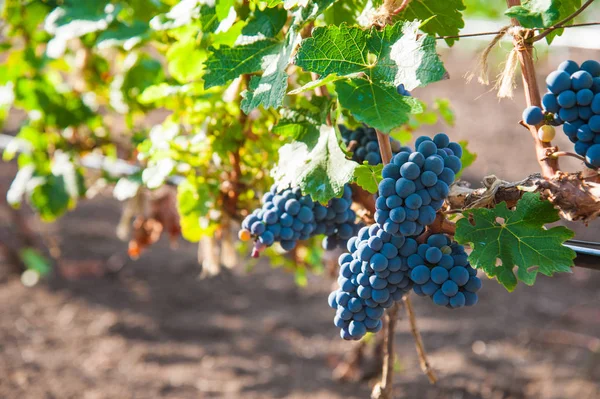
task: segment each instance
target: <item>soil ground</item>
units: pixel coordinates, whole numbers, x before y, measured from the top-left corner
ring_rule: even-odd
[[[62,251],[62,273],[56,273],[33,288],[25,288],[17,277],[3,272],[0,278],[0,398],[15,399],[243,398],[254,399],[289,398],[368,398],[373,381],[359,383],[335,382],[331,369],[355,344],[342,341],[332,323],[333,312],[325,304],[332,280],[326,276],[311,276],[305,289],[296,286],[292,275],[263,263],[249,272],[243,264],[212,279],[198,279],[200,269],[196,261],[196,246],[182,241],[175,251],[163,240],[135,261],[127,260],[120,274],[108,274],[107,266],[125,258],[126,245],[115,237],[121,204],[101,196],[86,202],[53,225],[41,225],[31,216],[29,221],[48,237],[54,237]],[[477,306],[468,310],[448,311],[420,298],[414,299],[419,324],[431,362],[439,376],[439,385],[431,386],[419,368],[412,338],[405,319],[399,320],[396,344],[399,360],[395,376],[395,398],[442,399],[490,398],[593,399],[600,398],[600,273],[578,268],[573,273],[552,278],[540,277],[534,288],[521,285],[511,295],[495,282],[486,280]],[[422,90],[423,98],[450,97],[457,114],[457,126],[446,130],[454,139],[469,139],[480,158],[464,177],[476,184],[491,172],[510,181],[538,171],[527,132],[514,123],[524,104],[520,86],[513,101],[498,102],[488,90],[473,83],[467,86],[459,77],[475,63],[473,53],[459,47],[444,55],[453,79]],[[3,197],[15,170],[13,164],[0,165],[0,193]],[[580,61],[587,53],[560,54],[540,64],[540,77],[567,54]],[[0,238],[9,237],[12,230],[7,214],[0,213]],[[577,229],[579,236],[593,239],[599,232],[597,225]],[[74,279],[78,273],[95,274]],[[0,258],[0,271],[7,265]]]

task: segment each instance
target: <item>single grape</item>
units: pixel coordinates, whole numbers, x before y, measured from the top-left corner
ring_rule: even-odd
[[[576,72],[580,69],[579,65],[574,61],[570,60],[565,60],[567,61],[564,61],[560,64],[559,65],[557,69],[559,71],[563,71],[571,75]]]
[[[584,89],[588,89],[592,87],[593,83],[593,78],[590,73],[586,71],[581,70],[576,72],[571,75],[571,87],[576,91]]]
[[[600,167],[600,144],[595,144],[591,146],[590,146],[586,153],[586,162],[596,168]]]
[[[557,95],[566,90],[570,89],[571,85],[571,79],[570,74],[566,72],[561,70],[551,72],[546,79],[546,83],[548,88],[552,93]]]
[[[543,142],[551,142],[555,137],[556,132],[554,127],[549,125],[542,125],[538,131],[538,138]]]
[[[574,91],[570,90],[568,90],[561,92],[557,97],[557,101],[560,106],[564,108],[570,108],[576,105],[577,101],[577,97]]]
[[[557,97],[553,94],[551,93],[547,93],[543,96],[542,100],[542,104],[545,110],[549,112],[555,113],[559,111],[559,105],[557,101]]]
[[[594,60],[587,60],[582,63],[580,69],[587,72],[592,76],[595,77],[599,77],[600,75],[600,63]]]

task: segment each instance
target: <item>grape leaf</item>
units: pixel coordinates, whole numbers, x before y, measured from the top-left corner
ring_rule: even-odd
[[[273,129],[273,133],[283,136],[291,138],[295,140],[299,137],[312,134],[319,135],[319,126],[326,123],[327,117],[331,108],[331,104],[332,100],[326,97],[319,97],[315,96],[309,101],[301,97],[297,108],[282,108],[280,111],[280,117],[278,123]]]
[[[247,45],[231,47],[222,46],[218,49],[211,48],[212,52],[206,63],[207,71],[204,77],[205,84],[205,88],[223,85],[229,81],[234,79],[242,74],[251,73],[259,71],[263,68],[263,64],[272,56],[280,52],[282,47],[282,43],[273,39],[268,39],[255,42]]]
[[[383,164],[379,164],[374,166],[370,165],[365,161],[365,164],[357,166],[354,172],[354,182],[367,191],[374,194],[378,191],[378,185],[382,178],[382,174]]]
[[[348,159],[340,146],[337,133],[333,127],[322,124],[319,129],[312,130],[298,137],[296,141],[281,147],[279,151],[279,163],[272,173],[279,187],[299,186],[304,194],[308,194],[316,201],[324,203],[335,197],[340,197],[343,193],[344,185],[352,180],[357,163]]]
[[[178,82],[183,83],[197,79],[203,74],[204,63],[207,57],[205,49],[199,48],[196,43],[193,37],[189,37],[174,44],[170,47],[166,54],[169,72]]]
[[[458,221],[455,239],[462,244],[470,243],[473,250],[469,257],[472,265],[483,270],[490,276],[494,276],[509,291],[514,290],[517,284],[517,278],[527,284],[532,286],[538,272],[551,277],[554,272],[569,272],[576,252],[562,245],[566,240],[573,237],[574,233],[566,227],[561,226],[545,229],[543,225],[560,220],[558,212],[549,201],[541,200],[539,193],[525,193],[518,202],[515,210],[509,210],[504,201],[492,209],[472,209],[464,212],[465,218]],[[519,268],[516,277],[513,270],[515,266]],[[471,216],[474,224],[468,221]],[[498,259],[501,265],[496,266]]]
[[[524,2],[520,5],[511,7],[504,13],[511,18],[516,18],[523,27],[528,28],[540,28],[549,27],[559,21],[560,15],[559,7],[562,0],[529,0]]]
[[[284,44],[278,48],[278,52],[272,53],[264,57],[262,66],[264,70],[263,74],[259,77],[255,76],[251,79],[248,90],[243,93],[243,99],[241,103],[241,109],[247,114],[254,109],[262,105],[266,108],[278,108],[282,103],[286,93],[288,76],[286,70],[291,60],[292,54],[299,43],[301,38],[298,32],[298,26],[293,24],[288,32]]]
[[[475,162],[477,158],[477,153],[472,152],[468,149],[468,141],[464,140],[458,142],[463,149],[463,153],[461,158],[462,168],[456,175],[456,178],[458,178],[463,174],[464,170]]]
[[[242,34],[246,36],[255,36],[262,35],[265,37],[275,37],[281,30],[285,24],[287,19],[287,13],[284,9],[278,8],[268,8],[263,11],[257,9],[247,25],[242,29]]]
[[[432,35],[445,36],[451,36],[458,35],[459,31],[464,27],[464,21],[461,12],[466,8],[462,0],[412,0],[408,5],[398,16],[401,20],[419,20],[423,21],[431,19],[421,27],[423,31]],[[457,39],[445,39],[446,43],[451,46]]]
[[[235,4],[236,0],[216,0],[215,5],[216,14],[219,21],[221,21],[225,19],[229,14],[230,10]]]
[[[560,0],[559,5],[559,21],[564,19],[572,14],[576,11],[581,7],[581,0]],[[554,38],[563,34],[564,29],[556,29],[546,36],[547,44],[551,44]],[[575,22],[575,19],[572,19],[565,24],[566,26],[571,25]]]
[[[172,29],[186,25],[199,16],[200,13],[199,0],[182,0],[172,7],[170,11],[164,14],[160,14],[151,19],[149,24],[152,29],[158,31]]]
[[[367,30],[346,25],[321,27],[314,30],[312,37],[303,41],[295,59],[295,64],[308,71],[319,74],[323,78],[330,74],[336,74],[341,76],[359,73],[363,73],[373,80],[396,86],[401,83],[409,90],[443,79],[446,73],[443,64],[436,53],[435,40],[430,36],[418,33],[419,21],[399,22],[382,30],[371,28]]]
[[[208,226],[201,225],[202,220],[215,205],[210,201],[213,194],[202,177],[197,177],[189,176],[186,180],[182,181],[177,187],[177,205],[183,237],[187,240],[193,242],[197,242],[205,235],[212,233],[212,229]]]
[[[418,100],[412,97],[398,95],[395,87],[375,82],[370,81],[364,78],[356,78],[345,81],[338,81],[334,83],[338,94],[338,99],[343,107],[349,110],[358,121],[363,122],[385,133],[387,133],[394,128],[407,122],[409,118],[409,114],[419,113],[423,111],[423,106]]]
[[[119,22],[114,24],[107,30],[101,33],[96,40],[96,44],[99,49],[113,47],[122,47],[126,50],[129,51],[141,42],[147,36],[148,26],[140,21],[134,21],[134,24],[129,25]]]

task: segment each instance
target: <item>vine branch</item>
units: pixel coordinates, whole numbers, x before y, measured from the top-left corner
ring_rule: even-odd
[[[532,42],[541,40],[551,33],[553,31],[559,29],[564,28],[564,25],[576,17],[580,14],[589,6],[595,1],[593,0],[588,0],[577,10],[573,13],[564,19],[553,26],[548,28],[543,32],[531,38]]]
[[[514,35],[513,44],[517,52],[518,58],[522,73],[522,79],[524,87],[527,106],[536,106],[541,107],[541,97],[538,89],[534,63],[533,62],[533,47],[529,40],[532,30],[519,31]],[[542,171],[542,175],[547,178],[552,178],[556,173],[560,171],[557,158],[547,158],[546,153],[547,149],[553,146],[550,142],[543,142],[538,138],[537,131],[541,124],[533,126],[528,126],[534,140],[538,163],[540,164]],[[506,0],[509,7],[516,6],[521,4],[520,0]],[[520,26],[519,22],[514,18],[511,19],[513,26]]]
[[[393,382],[394,346],[395,327],[398,314],[398,305],[395,304],[386,311],[386,322],[383,329],[384,339],[384,352],[382,373],[381,380],[373,389],[371,399],[392,399]],[[391,145],[389,137],[376,129],[376,133],[383,165],[389,164],[392,157]]]
[[[437,382],[437,378],[428,360],[421,335],[417,327],[416,323],[416,319],[414,311],[410,297],[410,295],[405,295],[403,299],[411,330],[415,343],[419,359],[420,366],[424,374],[426,374],[431,384],[435,384]]]
[[[394,343],[395,327],[397,321],[399,306],[400,305],[396,303],[386,311],[386,323],[384,329],[384,341],[383,350],[384,352],[382,374],[381,380],[374,388],[371,397],[373,399],[391,399],[393,391],[393,373],[395,357]]]

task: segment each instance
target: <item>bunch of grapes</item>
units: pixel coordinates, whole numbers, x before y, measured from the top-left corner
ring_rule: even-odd
[[[359,226],[356,222],[356,214],[350,207],[352,203],[352,191],[349,185],[344,186],[344,192],[342,198],[334,198],[330,200],[326,206],[316,203],[313,209],[316,225],[313,235],[323,234],[326,236],[323,240],[323,248],[327,250],[332,250],[339,246],[343,246],[357,231]]]
[[[344,253],[339,257],[340,273],[338,279],[339,289],[330,294],[328,300],[330,306],[337,311],[333,323],[341,329],[341,338],[348,340],[358,340],[368,332],[378,332],[382,326],[381,318],[385,309],[393,305],[394,301],[399,301],[405,293],[409,291],[412,284],[407,274],[408,268],[406,258],[416,252],[417,244],[414,239],[391,235],[387,233],[374,224],[369,227],[362,227],[357,236],[350,239],[347,244],[348,253]]]
[[[538,107],[533,106],[526,109],[523,114],[523,119],[527,124],[534,125],[541,123],[546,119],[550,123],[542,126],[538,132],[540,140],[548,142],[554,138],[554,128],[548,124],[563,125],[563,131],[574,144],[575,152],[581,156],[585,156],[588,166],[595,167],[600,167],[600,63],[593,60],[587,60],[579,66],[575,61],[567,60],[560,64],[557,70],[552,72],[547,76],[546,83],[549,91],[542,97],[542,105],[547,115]]]
[[[393,156],[391,163],[384,167],[382,173],[383,179],[379,185],[379,196],[376,201],[375,222],[387,233],[408,236],[415,236],[421,234],[426,226],[435,221],[436,211],[440,209],[449,192],[449,187],[462,167],[461,161],[462,149],[458,143],[451,142],[446,134],[440,133],[432,139],[425,136],[419,137],[416,142],[416,151],[411,153],[401,152]]]
[[[367,160],[369,165],[376,165],[382,162],[379,145],[375,129],[367,127],[360,127],[353,131],[348,129],[342,125],[340,125],[340,129],[342,136],[345,145],[353,149],[353,154],[352,159],[360,164]],[[401,146],[400,142],[390,137],[389,138],[393,154],[403,151],[411,151],[408,147]],[[354,141],[355,144],[351,145]]]
[[[426,244],[419,245],[416,253],[409,256],[406,263],[410,269],[410,277],[414,285],[413,289],[419,296],[429,296],[436,305],[448,307],[452,309],[475,305],[479,301],[476,293],[481,287],[481,281],[476,275],[476,270],[471,267],[468,261],[468,257],[463,246],[451,241],[445,234],[436,234],[429,237]]]
[[[299,188],[288,188],[279,192],[274,184],[270,191],[264,194],[262,201],[262,207],[254,211],[243,220],[239,236],[242,241],[247,241],[254,237],[255,243],[253,256],[257,256],[260,251],[278,241],[284,250],[288,251],[294,248],[298,240],[304,240],[309,238],[317,227],[313,211],[315,204],[309,196],[303,196]]]

